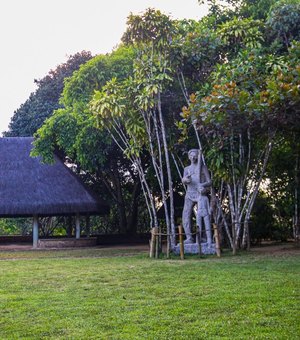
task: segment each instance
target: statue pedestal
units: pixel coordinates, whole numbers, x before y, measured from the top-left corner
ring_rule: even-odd
[[[201,243],[201,254],[208,255],[212,254],[216,254],[216,247],[215,243],[210,244],[210,245],[207,243]],[[190,243],[188,244],[184,244],[184,253],[187,254],[199,254],[199,247],[198,243]],[[180,254],[180,246],[178,243],[174,248],[173,250],[176,255]]]

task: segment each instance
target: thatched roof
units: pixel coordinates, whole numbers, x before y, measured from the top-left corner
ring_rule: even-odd
[[[27,137],[13,137],[9,138],[0,138],[0,217],[12,217],[37,215],[42,216],[80,214],[103,214],[108,212],[108,206],[101,199],[97,198],[86,188],[78,177],[55,155],[55,163],[51,165],[47,164],[42,164],[39,158],[34,158],[30,157],[30,153],[32,146],[33,138]]]

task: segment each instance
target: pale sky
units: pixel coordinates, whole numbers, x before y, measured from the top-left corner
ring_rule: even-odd
[[[130,12],[137,14],[150,7],[158,9],[176,19],[188,18],[199,19],[206,14],[206,7],[198,5],[198,0],[0,0],[0,35],[1,39],[0,68],[0,134],[8,128],[9,121],[16,109],[27,100],[31,92],[35,91],[34,79],[39,79],[45,76],[49,71],[67,60],[68,56],[84,50],[91,51],[93,55],[110,52],[119,42],[126,26],[126,19]]]

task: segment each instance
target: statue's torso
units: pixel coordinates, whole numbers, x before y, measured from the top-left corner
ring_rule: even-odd
[[[186,197],[193,201],[193,202],[197,202],[198,196],[198,189],[200,180],[199,179],[199,172],[196,165],[191,165],[187,167],[186,167],[184,171],[184,174],[187,175],[191,175],[190,180],[191,178],[191,182],[187,184],[187,188]]]

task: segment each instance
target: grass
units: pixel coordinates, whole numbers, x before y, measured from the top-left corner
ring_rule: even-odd
[[[164,259],[156,260],[149,259],[145,253],[134,250],[100,249],[91,249],[56,251],[40,251],[0,252],[0,339],[300,339],[299,305],[300,269],[299,252],[275,255],[253,253],[240,255],[233,257],[227,254],[220,259],[213,257],[198,258],[190,256],[183,262],[176,258],[169,260]]]

